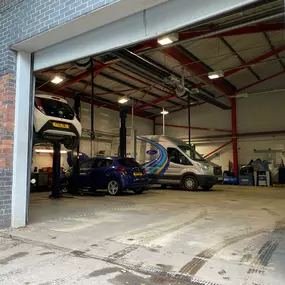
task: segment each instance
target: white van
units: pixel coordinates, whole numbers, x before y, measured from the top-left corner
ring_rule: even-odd
[[[81,134],[82,128],[80,123],[76,117],[74,111],[68,104],[66,100],[60,97],[52,95],[42,94],[36,94],[35,97],[34,120],[34,136],[38,142],[45,141],[57,141],[64,144],[65,148],[70,149],[74,149],[77,147]]]
[[[141,165],[145,167],[147,173],[151,184],[160,184],[164,186],[171,185],[182,185],[185,189],[194,190],[198,188],[199,186],[205,190],[211,189],[214,185],[223,180],[221,167],[212,163],[211,163],[204,158],[191,146],[178,139],[171,137],[159,135],[136,137],[136,159]],[[112,155],[117,155],[119,144],[113,141],[112,150]],[[130,148],[131,145],[129,137],[127,140],[127,152],[130,157]]]

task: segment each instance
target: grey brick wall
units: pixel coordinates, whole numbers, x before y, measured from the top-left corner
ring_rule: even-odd
[[[11,45],[70,21],[80,16],[91,12],[106,5],[118,1],[116,0],[0,0],[0,227],[9,227],[11,222],[11,210],[12,190],[13,168],[14,119],[15,97],[15,85],[16,57],[14,52],[9,49]]]
[[[12,184],[12,169],[6,168],[2,169],[0,169],[0,228],[10,226],[11,218],[11,204]]]
[[[15,73],[15,56],[12,51],[9,50],[9,46],[40,33],[44,32],[57,26],[72,20],[80,16],[91,12],[108,4],[115,2],[117,0],[1,0],[0,5],[0,76],[7,73]]]

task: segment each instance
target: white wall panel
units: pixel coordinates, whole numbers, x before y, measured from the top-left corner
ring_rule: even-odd
[[[111,133],[119,134],[120,120],[119,113],[120,112],[104,108],[97,108],[95,105],[94,110],[94,121],[95,131],[99,131]],[[153,130],[153,124],[152,120],[146,119],[139,117],[134,117],[134,123],[137,130],[138,135],[152,134]],[[91,113],[90,104],[82,103],[81,123],[83,128],[90,129]],[[127,128],[131,128],[132,124],[132,118],[131,114],[127,114]]]
[[[265,92],[278,90],[283,89],[285,88],[284,74],[282,74],[277,77],[275,77],[269,80],[270,81],[265,81],[262,83],[255,86],[249,88],[243,91],[243,93],[247,92],[248,93]]]
[[[237,124],[239,133],[285,130],[284,110],[285,102],[285,91],[279,91],[253,95],[246,99],[239,99],[237,102]],[[259,158],[273,161],[273,168],[272,172],[276,177],[277,169],[280,163],[280,158],[281,150],[285,149],[285,135],[283,136],[261,136],[241,138],[238,141],[238,146],[239,164],[247,164],[250,160]],[[231,129],[231,111],[224,111],[208,104],[197,107],[191,108],[191,126],[225,129]],[[221,165],[224,169],[228,169],[229,161],[232,161],[232,146],[230,145],[218,152],[218,154],[211,157],[211,161]],[[218,141],[212,140],[208,140],[202,144],[198,141],[196,145],[198,151],[202,154],[207,154],[219,147],[231,139],[223,138]],[[166,116],[166,124],[181,125],[187,126],[188,122],[187,115],[187,110],[174,113]],[[187,138],[188,134],[187,129],[166,127],[166,135],[182,138]],[[207,131],[191,130],[191,136],[193,140],[196,137],[216,135],[222,135],[226,133]],[[162,134],[162,126],[156,126],[156,134]],[[257,153],[253,150],[265,150],[265,153]],[[266,151],[270,149],[274,150],[274,154]],[[161,118],[157,118],[157,122],[161,123]]]
[[[205,104],[200,106],[194,107],[191,108],[191,116],[190,114],[191,122],[191,126],[196,127],[214,128],[230,130],[231,128],[231,114],[229,110],[223,110],[213,106],[209,104]],[[188,126],[188,111],[186,108],[185,110],[173,113],[166,116],[165,119],[166,124]],[[180,128],[166,127],[166,134],[170,136],[174,136],[183,138],[188,136],[188,132],[187,129]],[[191,133],[192,137],[202,136],[209,135],[222,134],[212,131],[206,131],[192,130],[191,128]],[[162,123],[162,115],[157,119],[157,123]],[[158,125],[156,130],[158,134],[161,133],[161,129]]]
[[[94,122],[95,132],[102,132],[106,133],[119,135],[120,121],[119,113],[120,112],[104,108],[97,108],[95,105],[94,110]],[[153,121],[151,120],[138,117],[134,117],[134,128],[137,129],[137,135],[147,135],[153,133]],[[92,144],[92,155],[98,154],[104,150],[105,150],[105,155],[110,155],[111,148],[111,144],[107,141],[112,139],[111,137],[105,136],[101,138],[105,141],[94,141]],[[90,104],[82,103],[81,110],[81,119],[82,127],[90,130],[91,117],[91,113]],[[91,143],[89,140],[83,139],[80,146],[81,151],[89,155],[91,154]],[[132,126],[132,117],[129,113],[127,116],[127,127],[128,129],[127,134],[130,135],[130,129]]]
[[[223,170],[228,169],[229,162],[232,161],[232,154],[231,152],[232,148],[231,144],[230,144],[223,149],[217,153],[209,157],[208,160],[221,166],[222,166]],[[214,143],[203,145],[197,144],[196,146],[196,150],[201,154],[206,155],[213,151],[225,143],[226,142],[221,142],[219,143]]]
[[[285,129],[284,113],[285,99],[285,91],[281,92],[271,93],[266,93],[258,95],[251,95],[248,99],[244,99],[238,100],[237,108],[238,120],[238,132],[248,132],[267,131],[271,131]]]
[[[37,170],[38,171],[43,168],[48,167],[52,167],[52,165],[53,159],[52,154],[46,153],[35,153],[34,151],[32,159],[32,172],[36,166]],[[61,154],[61,164],[60,162],[61,167],[66,168],[68,167],[67,158],[67,154]],[[62,149],[64,149],[63,146]]]

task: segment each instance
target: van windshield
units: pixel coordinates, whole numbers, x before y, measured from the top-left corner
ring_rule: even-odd
[[[206,159],[197,152],[195,151],[193,147],[189,146],[182,145],[184,146],[178,146],[183,152],[184,153],[189,157],[195,161],[206,161]]]

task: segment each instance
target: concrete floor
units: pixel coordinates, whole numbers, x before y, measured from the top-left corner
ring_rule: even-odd
[[[0,232],[0,284],[109,284],[152,285],[161,284],[254,285],[277,285],[285,283],[285,189],[224,186],[220,186],[209,192],[189,192],[174,190],[152,190],[142,195],[127,194],[117,197],[105,196],[101,197],[79,196],[57,200],[48,200],[48,193],[35,193],[31,195],[30,219],[28,228]]]

